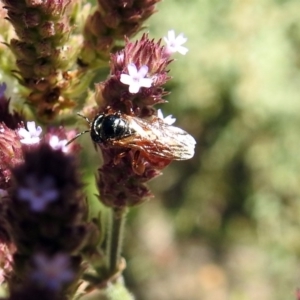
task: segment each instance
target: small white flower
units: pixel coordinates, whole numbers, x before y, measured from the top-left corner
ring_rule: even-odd
[[[28,202],[30,206],[33,211],[40,212],[44,210],[48,203],[55,201],[58,197],[59,193],[55,187],[54,181],[51,177],[37,178],[33,176],[28,176],[26,179],[26,187],[20,187],[18,190],[18,196],[20,200]]]
[[[157,113],[157,117],[163,120],[167,125],[171,125],[175,123],[176,119],[175,117],[174,119],[172,115],[168,115],[168,116],[164,118],[163,114],[160,108],[159,110],[158,108]]]
[[[68,151],[68,147],[66,145],[68,141],[65,139],[61,140],[57,137],[59,136],[52,135],[49,141],[49,145],[50,145],[52,149],[57,150],[61,150],[65,153],[69,152]]]
[[[129,74],[121,74],[121,76],[120,81],[124,84],[129,85],[129,92],[134,94],[139,92],[140,88],[143,87],[149,88],[152,84],[152,79],[150,78],[145,78],[146,75],[148,71],[148,67],[145,65],[141,66],[141,67],[138,71],[136,66],[134,63],[130,63],[127,67],[128,71]]]
[[[182,33],[180,34],[176,37],[175,35],[175,31],[173,30],[169,30],[168,33],[167,37],[164,37],[164,41],[166,42],[166,52],[170,54],[173,53],[178,52],[183,55],[184,55],[188,52],[188,48],[182,46],[187,40],[187,39]]]
[[[27,145],[31,145],[34,144],[39,143],[40,139],[40,137],[39,137],[42,131],[42,128],[39,126],[36,127],[36,125],[34,121],[30,122],[27,122],[27,126],[28,130],[27,130],[24,128],[22,128],[18,129],[18,133],[20,137],[21,137],[20,142]]]
[[[71,281],[74,277],[74,273],[70,267],[70,261],[68,256],[61,253],[57,253],[53,258],[48,257],[43,254],[36,254],[34,258],[35,269],[31,275],[31,279],[39,284],[47,287],[52,290],[57,291],[61,289],[62,285]]]

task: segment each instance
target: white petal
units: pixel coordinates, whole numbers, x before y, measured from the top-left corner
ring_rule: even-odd
[[[128,72],[131,77],[135,77],[138,73],[136,66],[134,63],[130,63],[130,65],[129,63],[127,67],[128,71]]]
[[[148,71],[148,66],[145,65],[141,66],[141,67],[138,72],[138,77],[140,78],[144,78]]]
[[[36,126],[34,121],[31,121],[27,122],[27,127],[29,132],[31,133],[36,131]]]
[[[123,84],[130,85],[132,82],[133,81],[131,76],[127,74],[121,74],[120,80]]]
[[[171,42],[175,40],[175,31],[173,30],[169,30],[168,33],[168,40]]]
[[[170,125],[174,124],[176,120],[176,118],[172,118],[174,117],[172,115],[168,115],[168,116],[164,118],[163,114],[161,110],[162,109],[158,109],[157,113],[157,117],[163,120],[165,124]]]
[[[39,126],[38,125],[35,131],[35,135],[38,136],[42,133],[42,128]]]
[[[40,142],[40,138],[38,137],[32,137],[31,140],[32,145],[33,144],[38,143]]]
[[[68,151],[68,147],[65,147],[65,146],[67,142],[67,140],[66,139],[62,140],[58,140],[60,139],[58,137],[54,135],[53,137],[52,135],[49,141],[49,145],[55,150],[61,149],[63,152],[67,152]]]
[[[51,136],[51,137],[49,141],[49,145],[54,149],[56,149],[58,145],[59,141],[58,137],[56,136]]]
[[[20,140],[21,143],[29,145],[35,144],[40,142],[40,138],[38,137],[27,137],[25,138]]]
[[[69,147],[65,145],[68,143],[68,140],[62,140],[61,143],[61,149],[64,153],[68,153],[69,151]]]
[[[142,78],[139,83],[140,87],[144,87],[148,88],[151,87],[152,83],[152,79],[150,78]]]
[[[138,92],[140,89],[140,85],[137,83],[132,83],[129,87],[129,92],[133,94],[139,93]]]
[[[164,119],[163,114],[161,109],[158,109],[157,112],[157,117],[163,120]]]
[[[174,119],[172,115],[168,115],[168,116],[164,118],[164,123],[169,124],[167,125],[171,125],[175,123],[176,119],[175,117]]]
[[[24,128],[20,128],[19,130],[18,128],[18,133],[21,137],[26,138],[30,137],[31,136],[29,132]]]
[[[177,45],[181,45],[185,43],[187,40],[187,39],[181,32],[181,35],[180,33],[176,39],[176,43]]]
[[[181,46],[177,48],[177,52],[183,55],[184,55],[188,52],[188,48]]]

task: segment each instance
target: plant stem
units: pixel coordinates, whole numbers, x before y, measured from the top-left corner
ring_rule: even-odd
[[[126,208],[112,208],[111,213],[111,221],[109,230],[108,235],[107,254],[109,266],[108,267],[109,273],[112,274],[118,269],[118,263],[120,262],[122,246],[123,238],[123,230],[128,209]]]

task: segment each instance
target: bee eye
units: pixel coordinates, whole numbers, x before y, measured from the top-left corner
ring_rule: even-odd
[[[98,115],[94,120],[91,127],[91,132],[90,132],[92,140],[97,143],[99,143],[103,142],[103,137],[101,131],[102,133],[102,126],[104,118],[104,115]]]

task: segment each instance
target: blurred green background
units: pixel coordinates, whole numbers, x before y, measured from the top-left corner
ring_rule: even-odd
[[[300,59],[300,1],[296,0],[166,0],[158,5],[158,12],[147,23],[150,36],[157,38],[164,37],[169,29],[175,29],[176,33],[183,32],[188,38],[187,46],[190,50],[186,56],[175,55],[176,60],[170,66],[172,78],[167,88],[173,92],[168,96],[169,103],[162,106],[165,115],[172,114],[177,118],[176,124],[191,133],[197,140],[196,155],[191,161],[175,162],[165,170],[163,176],[150,182],[156,198],[132,210],[129,214],[124,253],[128,264],[125,276],[126,283],[139,300],[251,300],[273,300],[296,299],[296,291],[300,284]]]

